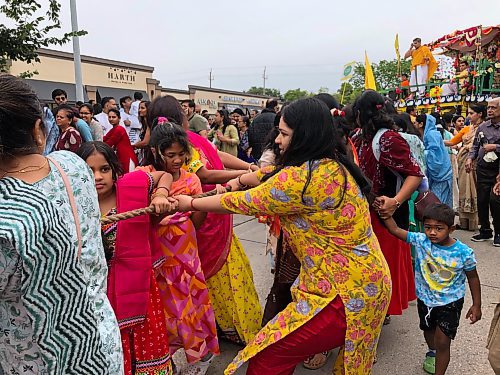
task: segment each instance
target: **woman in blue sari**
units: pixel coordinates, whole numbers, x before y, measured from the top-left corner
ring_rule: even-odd
[[[441,135],[436,126],[436,119],[432,116],[424,114],[417,116],[416,123],[423,136],[423,141],[425,149],[426,169],[426,173],[428,178],[430,190],[439,198],[441,202],[453,208],[453,174],[449,156]]]

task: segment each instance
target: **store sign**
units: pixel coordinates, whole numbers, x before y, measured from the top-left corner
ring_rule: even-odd
[[[244,101],[246,99],[239,97],[223,96],[223,101],[228,102],[237,102],[239,103]]]
[[[261,103],[262,102],[258,99],[254,99],[250,98],[251,99],[247,99],[246,102],[249,104],[255,104],[260,105]]]
[[[213,100],[201,98],[197,99],[197,104],[208,106],[209,108],[216,109],[218,108],[217,102]]]
[[[135,84],[137,72],[132,70],[123,69],[110,67],[108,71],[108,79],[110,82],[124,84],[131,84],[129,85]]]

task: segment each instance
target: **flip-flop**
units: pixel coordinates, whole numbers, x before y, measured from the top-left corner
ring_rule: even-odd
[[[328,351],[324,352],[318,353],[312,356],[311,356],[303,362],[303,367],[309,370],[316,370],[324,366],[326,363],[330,354],[331,354],[331,351]],[[318,356],[322,356],[323,360],[319,362],[315,365],[311,364],[311,362]]]

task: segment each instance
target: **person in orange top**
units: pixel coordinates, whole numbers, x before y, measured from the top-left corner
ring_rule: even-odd
[[[426,84],[433,75],[439,65],[434,58],[430,50],[427,46],[422,46],[420,38],[415,38],[412,43],[409,50],[405,54],[404,58],[412,57],[410,81],[410,91],[414,93],[418,90],[419,94],[424,94],[426,90]]]
[[[410,84],[408,79],[408,75],[404,73],[402,75],[401,73],[401,78],[400,85],[402,90],[403,98],[408,96],[409,92],[409,88]]]

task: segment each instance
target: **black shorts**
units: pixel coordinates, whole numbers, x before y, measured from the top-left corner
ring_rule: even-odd
[[[429,307],[424,304],[424,302],[419,299],[417,301],[417,306],[420,322],[420,329],[424,331],[434,330],[438,326],[444,334],[449,338],[454,339],[456,335],[464,302],[464,297],[458,300],[446,305],[434,307]]]

